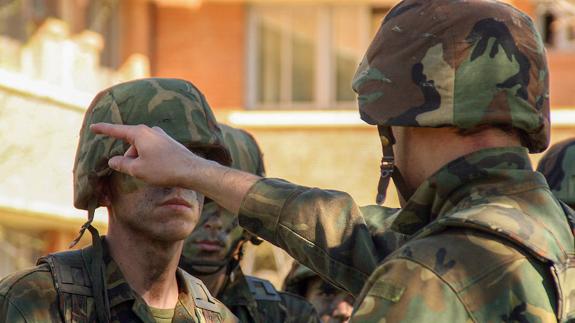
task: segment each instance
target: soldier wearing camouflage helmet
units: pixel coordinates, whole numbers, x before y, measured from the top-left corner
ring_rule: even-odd
[[[539,162],[537,171],[542,173],[546,178],[552,192],[557,198],[565,203],[573,209],[575,209],[575,138],[571,138],[560,142],[550,147]]]
[[[92,235],[92,245],[84,249],[53,254],[40,260],[37,267],[13,274],[0,282],[0,322],[235,322],[236,318],[224,305],[211,296],[203,282],[176,267],[185,237],[190,234],[198,220],[204,197],[197,192],[177,187],[162,187],[152,186],[130,176],[110,170],[107,163],[112,156],[132,153],[122,141],[94,134],[89,129],[90,125],[99,122],[108,122],[116,124],[143,124],[163,130],[188,149],[225,165],[230,165],[230,157],[214,117],[203,95],[190,82],[173,79],[144,79],[114,86],[98,94],[86,112],[80,135],[74,168],[74,205],[89,212],[89,220],[82,228],[81,234],[88,229]],[[91,224],[95,209],[101,206],[107,207],[109,215],[109,228],[107,237],[101,237]]]
[[[318,313],[322,323],[339,323],[348,322],[351,317],[353,309],[354,298],[348,293],[335,287],[321,278],[320,276],[307,267],[296,262],[285,279],[283,289],[287,292],[295,294],[303,297],[313,305]]]
[[[242,322],[319,322],[318,318],[313,306],[298,296],[288,293],[278,292],[269,281],[254,277],[245,275],[239,265],[243,252],[244,243],[250,241],[255,244],[260,244],[261,240],[242,229],[239,225],[235,216],[213,202],[207,202],[204,206],[201,217],[198,224],[192,233],[186,240],[180,261],[180,267],[202,280],[213,295],[223,302]],[[219,124],[226,144],[231,154],[233,168],[245,171],[260,176],[265,176],[265,170],[261,151],[254,138],[246,131]]]
[[[131,173],[150,182],[180,182],[201,192],[239,215],[240,226],[285,249],[295,258],[334,284],[357,296],[353,320],[400,322],[469,322],[512,321],[566,322],[575,319],[575,303],[571,299],[575,291],[575,258],[574,221],[551,193],[544,177],[532,169],[528,154],[544,151],[549,142],[549,112],[548,73],[544,45],[530,18],[506,3],[489,0],[404,0],[394,7],[385,18],[353,80],[353,88],[358,94],[360,114],[363,120],[378,127],[383,149],[378,201],[382,202],[389,178],[393,178],[401,198],[402,210],[383,218],[391,224],[382,235],[399,244],[377,244],[369,230],[361,210],[348,194],[300,186],[276,179],[265,179],[228,169],[183,151],[175,145],[160,147],[145,144],[144,137],[168,143],[168,137],[131,127],[100,125],[93,131],[124,138],[137,147],[139,154],[110,160],[113,169]],[[174,176],[153,166],[160,162],[171,164],[178,172]],[[214,174],[211,181],[203,181],[204,174]]]

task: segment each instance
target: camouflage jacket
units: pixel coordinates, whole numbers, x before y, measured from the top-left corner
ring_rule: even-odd
[[[225,287],[219,294],[218,298],[239,318],[240,322],[252,322],[256,323],[279,322],[310,323],[319,322],[319,318],[313,306],[304,299],[290,293],[280,292],[276,291],[272,284],[268,281],[253,277],[248,276],[244,276],[239,266],[231,276],[230,282]]]
[[[59,309],[59,296],[54,284],[49,265],[45,263],[34,268],[9,275],[0,281],[0,322],[25,322],[29,323],[38,322],[53,322],[76,321],[73,317],[64,319]],[[182,270],[178,268],[177,278],[180,291],[179,298],[172,322],[237,322],[236,318],[224,305],[209,295],[206,288],[200,280],[191,276]],[[104,247],[104,258],[107,290],[112,322],[156,322],[149,308],[143,299],[133,291],[125,279],[120,269]],[[97,322],[93,299],[89,297],[86,309],[90,322]],[[209,310],[197,302],[208,297],[213,306]]]
[[[409,238],[389,248],[377,249],[360,210],[346,193],[305,188],[277,180],[264,180],[254,185],[241,208],[240,224],[262,237],[289,251],[295,258],[355,293],[365,277],[371,275],[359,297],[353,320],[404,322],[435,321],[440,322],[479,322],[502,321],[537,322],[564,321],[574,318],[575,296],[575,245],[572,228],[564,211],[550,192],[543,176],[532,170],[526,150],[522,148],[494,148],[479,151],[451,162],[422,184],[403,209],[389,218],[390,224],[382,235],[402,235]],[[386,258],[372,274],[373,262]]]

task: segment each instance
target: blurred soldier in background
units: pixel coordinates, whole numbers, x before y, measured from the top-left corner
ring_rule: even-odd
[[[392,178],[398,190],[402,206],[385,235],[401,235],[408,238],[399,248],[377,248],[360,209],[347,193],[305,187],[276,179],[266,179],[219,165],[190,153],[167,136],[146,128],[100,124],[93,127],[94,131],[123,139],[136,148],[138,153],[110,159],[113,168],[155,184],[177,184],[201,192],[231,212],[239,214],[240,226],[284,249],[298,261],[309,267],[331,283],[348,291],[358,299],[352,319],[358,322],[496,322],[565,322],[575,320],[575,258],[574,222],[550,192],[545,177],[532,169],[528,153],[542,152],[548,147],[550,134],[548,72],[544,45],[530,18],[508,4],[497,1],[465,0],[404,0],[394,7],[385,18],[354,78],[353,87],[358,94],[360,114],[363,120],[378,127],[383,150],[378,202],[383,200],[388,181]],[[342,181],[350,173],[342,170]]]
[[[302,296],[313,305],[318,313],[322,322],[325,323],[348,322],[352,315],[353,309],[354,298],[348,293],[335,287],[321,278],[320,276],[307,267],[296,262],[285,280],[283,289],[287,292]]]
[[[92,246],[81,250],[58,253],[41,259],[37,267],[13,274],[0,282],[0,322],[235,322],[236,318],[225,306],[211,296],[203,283],[177,267],[184,240],[192,231],[198,220],[204,197],[197,192],[177,187],[152,186],[128,175],[112,171],[106,163],[111,156],[124,154],[129,147],[119,140],[94,134],[88,130],[91,124],[101,122],[124,124],[144,124],[150,127],[159,126],[181,144],[198,154],[226,165],[230,165],[230,157],[214,117],[203,95],[190,82],[170,79],[145,79],[117,85],[98,94],[86,112],[80,136],[74,167],[74,203],[77,208],[88,210],[89,220],[82,228],[81,234],[88,229],[92,235]],[[102,238],[91,224],[95,209],[100,206],[107,207],[109,215],[108,235]]]
[[[250,241],[257,245],[261,240],[242,229],[238,224],[237,217],[227,211],[213,202],[206,201],[199,223],[185,243],[180,263],[180,267],[202,280],[210,291],[214,295],[221,301],[243,322],[319,322],[318,318],[313,306],[300,297],[288,293],[278,292],[269,281],[250,276],[244,275],[239,264],[242,257],[244,243]],[[220,124],[225,142],[231,154],[232,160],[232,167],[260,176],[265,176],[264,164],[261,151],[253,137],[245,131]]]
[[[573,209],[575,209],[575,138],[571,138],[558,143],[549,148],[538,164],[537,171],[541,172],[546,178],[552,193],[560,200],[567,204]]]

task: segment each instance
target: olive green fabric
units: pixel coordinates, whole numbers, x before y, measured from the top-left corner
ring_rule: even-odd
[[[25,322],[30,323],[65,322],[58,305],[59,300],[48,264],[44,264],[33,268],[12,274],[0,281],[0,322]],[[176,273],[178,281],[179,295],[172,322],[196,322],[200,323],[217,322],[237,322],[236,318],[224,305],[208,294],[207,289],[198,279],[191,276],[179,268]],[[125,279],[119,267],[110,255],[107,247],[104,242],[104,259],[107,287],[111,316],[111,322],[137,322],[156,323],[150,309],[142,298],[133,290]],[[87,304],[86,312],[90,322],[96,322],[96,316],[93,299],[89,298]],[[211,306],[204,306],[207,301]]]
[[[225,165],[229,165],[231,161],[220,130],[213,114],[203,94],[191,82],[175,79],[150,78],[138,80],[116,85],[99,93],[95,98],[86,112],[82,126],[73,170],[74,194],[74,204],[77,208],[88,210],[91,205],[97,205],[101,180],[113,172],[108,166],[108,161],[111,157],[124,154],[130,145],[112,137],[95,134],[89,130],[89,125],[101,122],[126,125],[137,125],[142,124],[152,127],[160,127],[170,136],[185,146]]]
[[[538,164],[537,170],[543,174],[546,178],[551,190],[555,196],[573,208],[575,208],[575,138],[571,138],[560,142],[554,145],[548,149]]]
[[[175,308],[173,309],[162,309],[150,307],[150,312],[151,310],[152,315],[156,321],[156,323],[171,323],[175,312]]]
[[[567,321],[575,318],[575,304],[572,300],[575,293],[575,242],[567,217],[550,191],[543,175],[532,170],[526,148],[490,148],[451,161],[423,183],[401,211],[397,212],[378,206],[359,208],[347,193],[298,186],[278,179],[263,179],[254,185],[242,203],[239,220],[243,227],[286,251],[298,261],[311,268],[327,281],[356,295],[357,306],[352,320],[356,322],[428,322],[488,322],[511,321],[534,322]],[[370,231],[363,210],[380,214],[385,225],[379,233]]]
[[[387,126],[434,127],[450,126],[462,129],[473,129],[483,125],[519,128],[524,134],[524,144],[532,152],[541,152],[548,146],[550,133],[549,112],[549,75],[543,42],[532,21],[527,15],[507,4],[497,1],[471,0],[403,0],[388,13],[370,46],[353,80],[353,87],[359,97],[359,106],[362,119],[370,124]]]

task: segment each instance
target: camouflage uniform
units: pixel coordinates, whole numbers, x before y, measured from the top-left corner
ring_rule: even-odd
[[[573,208],[575,208],[575,139],[571,138],[558,143],[549,148],[538,164],[537,171],[541,172],[546,178],[551,190],[556,197]]]
[[[382,241],[400,241],[399,246],[385,243],[377,248],[360,209],[348,194],[298,186],[278,179],[264,179],[254,185],[242,203],[239,221],[243,227],[280,247],[331,282],[359,296],[353,320],[372,322],[468,322],[514,321],[527,322],[563,322],[575,319],[575,246],[572,220],[551,193],[543,176],[533,171],[525,147],[485,148],[452,161],[431,176],[413,193],[398,189],[408,201],[399,213],[383,217],[392,222]],[[548,75],[544,46],[530,19],[509,5],[497,1],[461,0],[406,0],[398,4],[385,18],[354,79],[354,88],[359,95],[360,114],[365,121],[378,126],[384,150],[381,179],[389,178],[393,163],[388,127],[451,127],[469,132],[487,126],[511,129],[520,133],[523,145],[532,152],[541,152],[549,143]]]
[[[105,241],[91,225],[95,209],[99,206],[99,197],[103,179],[112,173],[107,164],[108,158],[123,154],[129,146],[119,140],[94,134],[89,129],[89,125],[98,122],[106,122],[118,124],[145,124],[149,126],[159,126],[175,139],[192,150],[202,153],[209,158],[230,165],[230,157],[214,117],[203,95],[190,82],[170,79],[145,79],[117,85],[98,94],[87,111],[81,131],[74,169],[74,203],[77,208],[88,210],[89,220],[83,227],[81,232],[88,230],[92,233],[93,245],[83,250],[58,253],[41,259],[37,267],[10,275],[0,282],[0,322],[155,322],[150,309],[141,297],[135,293],[127,283],[115,261],[110,256]],[[172,322],[235,322],[236,318],[224,305],[211,296],[201,281],[178,268],[177,275],[179,295]]]
[[[227,282],[216,297],[221,301],[243,322],[319,322],[319,319],[312,305],[302,298],[292,294],[277,291],[270,282],[259,278],[244,275],[239,264],[241,253],[242,245],[249,240],[257,244],[261,241],[243,230],[237,223],[237,218],[225,210],[219,207],[213,202],[208,202],[205,206],[196,229],[186,241],[179,266],[202,279],[201,273],[194,269],[194,266],[206,266],[205,262],[201,260],[194,242],[205,234],[204,226],[211,216],[215,215],[219,217],[223,224],[220,231],[227,236],[225,248],[226,254],[223,261],[209,265],[215,268],[214,273],[225,267],[227,271]],[[224,125],[220,125],[227,147],[231,153],[232,159],[232,167],[238,169],[261,176],[265,176],[262,154],[254,138],[247,132]],[[239,248],[240,255],[235,254]]]

